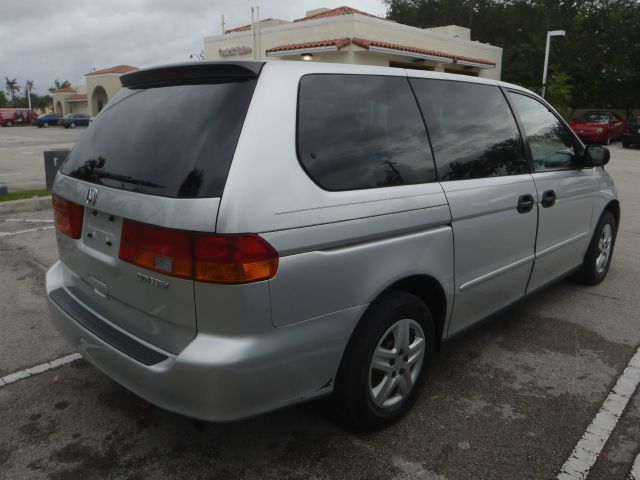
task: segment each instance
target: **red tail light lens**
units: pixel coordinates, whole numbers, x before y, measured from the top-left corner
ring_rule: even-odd
[[[54,212],[54,219],[55,225],[58,230],[74,239],[79,239],[82,233],[82,229],[84,209],[83,206],[76,204],[56,195],[52,195],[52,201]]]
[[[227,235],[195,236],[195,280],[207,282],[230,284],[246,283],[269,279],[275,276],[278,266],[278,256],[276,251],[264,240],[260,236],[251,234],[242,235]]]
[[[270,279],[276,274],[278,266],[278,254],[267,242],[257,235],[252,234],[234,235],[206,235],[157,227],[124,219],[122,230],[119,259],[156,272],[182,278],[191,278],[198,281],[226,284],[234,284],[247,283]]]
[[[187,232],[162,228],[136,222],[124,220],[122,230],[119,258],[124,261],[161,273],[182,278],[192,278],[193,267],[191,234]]]

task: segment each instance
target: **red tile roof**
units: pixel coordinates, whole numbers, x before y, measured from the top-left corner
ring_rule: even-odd
[[[454,61],[465,61],[494,66],[495,63],[487,60],[475,58],[460,56],[438,51],[419,48],[410,46],[395,44],[360,38],[356,38],[351,39],[347,38],[333,39],[283,45],[271,48],[266,51],[267,54],[276,52],[289,51],[334,46],[339,50],[351,44],[367,49],[371,46],[406,52],[439,57],[448,58]]]
[[[369,49],[370,46],[385,48],[392,50],[402,51],[424,55],[428,55],[440,57],[449,58],[455,61],[459,60],[495,66],[495,63],[487,60],[460,56],[438,51],[430,50],[409,46],[395,44],[359,38],[353,38],[352,43],[363,48]]]
[[[86,101],[87,99],[87,95],[85,94],[76,94],[66,98],[66,101]]]
[[[306,16],[293,21],[296,22],[319,19],[323,18],[332,17],[350,14],[358,14],[367,16],[375,18],[384,19],[382,18],[347,6],[343,6],[323,12],[312,15]]]
[[[377,41],[358,38],[353,38],[353,42],[354,44],[363,48],[369,49],[370,46],[385,48],[393,50],[403,51],[425,55],[429,55],[446,58],[455,59],[455,56],[447,53],[431,50],[422,49],[420,48]]]
[[[456,60],[472,62],[477,63],[490,65],[494,66],[497,65],[493,62],[481,59],[469,57],[459,56],[455,56]]]
[[[77,91],[71,87],[65,87],[56,90],[55,89],[53,93],[74,93]]]
[[[133,66],[125,65],[116,66],[100,70],[90,72],[85,74],[85,76],[89,76],[105,74],[114,73],[118,74],[122,74],[137,70],[139,69]]]
[[[225,30],[224,32],[225,34],[229,33],[246,31],[250,31],[251,29],[251,24],[247,24],[233,29]],[[266,19],[260,20],[260,22],[259,23],[271,20],[273,20],[272,18],[268,18]]]
[[[306,42],[297,44],[293,44],[283,45],[271,48],[266,51],[267,54],[275,52],[295,50],[314,48],[324,47],[329,46],[336,46],[338,50],[339,50],[347,46],[351,43],[351,38],[341,38],[339,39],[335,39]]]
[[[387,20],[381,17],[376,16],[350,7],[343,6],[337,8],[293,20],[293,22],[298,22],[338,16],[356,13],[365,16]],[[251,31],[251,24],[247,24],[230,30],[225,30],[224,34],[245,31]],[[273,20],[271,18],[270,18],[261,21]]]

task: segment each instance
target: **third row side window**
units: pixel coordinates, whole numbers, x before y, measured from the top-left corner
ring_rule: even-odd
[[[298,115],[298,150],[300,162],[313,180],[326,190],[353,190],[425,183],[435,181],[435,170],[427,136],[421,116],[410,87],[405,77],[326,74],[305,75],[300,81]]]
[[[438,175],[441,181],[457,180],[509,175],[524,174],[529,172],[523,142],[512,113],[503,94],[497,86],[456,81],[414,78],[410,79],[426,121],[433,148]]]

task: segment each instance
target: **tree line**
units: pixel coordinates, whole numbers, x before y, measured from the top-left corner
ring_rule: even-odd
[[[541,92],[546,36],[548,30],[566,30],[566,37],[554,37],[551,44],[546,96],[563,114],[570,116],[575,108],[624,108],[629,116],[633,108],[640,108],[640,69],[637,65],[640,58],[640,2],[636,0],[384,0],[388,8],[388,18],[397,22],[424,28],[454,24],[471,29],[472,40],[503,47],[502,80],[524,86],[537,92]]]
[[[0,108],[7,107],[28,108],[29,104],[29,92],[31,99],[31,105],[33,109],[47,110],[52,108],[52,98],[51,94],[39,95],[33,92],[35,85],[33,80],[27,80],[23,86],[14,78],[5,77],[5,89],[0,91]],[[70,81],[63,81],[55,80],[54,85],[47,90],[52,93],[62,88],[71,87]]]

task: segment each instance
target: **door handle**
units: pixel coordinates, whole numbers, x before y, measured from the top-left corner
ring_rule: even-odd
[[[554,191],[552,190],[548,190],[543,192],[541,202],[540,202],[545,209],[554,205],[556,200],[556,195]]]
[[[530,194],[524,194],[526,195],[521,195],[518,199],[517,209],[519,213],[523,214],[528,212],[532,210],[534,205],[534,197]]]

